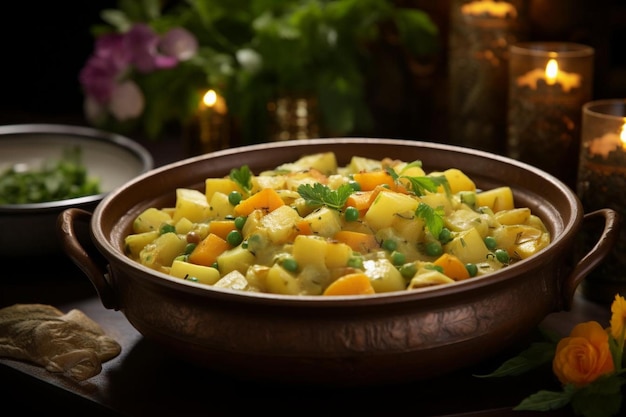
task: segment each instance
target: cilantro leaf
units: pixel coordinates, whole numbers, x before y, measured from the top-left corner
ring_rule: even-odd
[[[328,207],[339,211],[345,204],[347,200],[354,190],[349,184],[342,184],[337,190],[333,190],[326,186],[320,183],[314,183],[313,185],[309,184],[301,184],[297,190],[301,197],[305,199],[307,205],[318,206],[325,205]]]
[[[427,204],[420,202],[415,212],[417,216],[425,220],[426,226],[431,233],[432,236],[438,239],[441,232],[444,226],[444,212],[443,207],[433,208]]]
[[[248,193],[251,191],[252,187],[251,181],[252,175],[248,165],[244,165],[240,168],[234,168],[230,170],[229,178],[240,186],[244,191]]]
[[[431,192],[437,192],[439,186],[443,186],[447,193],[450,193],[449,185],[445,176],[415,176],[399,175],[392,167],[387,167],[386,170],[396,183],[401,179],[404,179],[408,181],[411,187],[411,191],[418,196],[424,195],[426,191]],[[421,162],[413,162],[412,165],[421,166]]]

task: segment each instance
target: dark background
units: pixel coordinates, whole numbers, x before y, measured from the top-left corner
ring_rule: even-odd
[[[90,27],[100,21],[99,14],[103,8],[115,7],[117,1],[87,0],[82,1],[41,2],[3,1],[3,22],[0,26],[2,82],[0,97],[0,124],[51,122],[87,124],[82,115],[83,98],[77,75],[94,47]],[[626,97],[626,0],[528,0],[533,4],[532,37],[536,40],[557,40],[584,43],[594,47],[596,51],[594,98]],[[443,48],[435,72],[406,90],[408,95],[423,96],[421,106],[415,106],[414,111],[424,114],[423,107],[430,108],[430,117],[426,124],[409,114],[403,114],[401,119],[392,120],[393,107],[388,114],[379,114],[377,134],[416,137],[440,137],[445,120],[445,89],[446,63],[445,50],[450,0],[408,0],[397,2],[415,6],[428,11],[439,26]]]

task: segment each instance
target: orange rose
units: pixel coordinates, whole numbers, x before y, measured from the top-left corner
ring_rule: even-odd
[[[579,388],[595,380],[601,375],[612,372],[614,368],[613,359],[609,347],[609,335],[606,330],[602,328],[600,324],[594,321],[576,324],[569,337],[562,338],[558,343],[553,363],[553,371],[562,384],[572,383]]]

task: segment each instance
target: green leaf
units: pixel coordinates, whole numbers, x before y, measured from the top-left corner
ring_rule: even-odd
[[[514,376],[519,375],[552,361],[555,353],[556,345],[548,342],[537,342],[530,345],[530,347],[522,352],[517,356],[504,362],[501,366],[491,373],[486,375],[474,375],[482,378],[491,377]]]
[[[231,169],[229,174],[229,178],[236,183],[247,193],[251,192],[252,186],[251,182],[252,174],[248,165],[243,165],[240,169],[235,168]]]
[[[613,374],[613,375],[601,377],[581,389],[577,390],[571,401],[572,407],[576,414],[588,417],[607,417],[616,416],[622,406],[621,388],[626,382],[625,380]]]
[[[441,232],[445,224],[444,219],[444,211],[442,207],[435,209],[424,203],[420,202],[416,211],[416,215],[421,218],[426,222],[426,226],[430,232],[432,236],[437,239]]]
[[[317,183],[312,184],[301,184],[297,190],[301,197],[304,198],[308,205],[316,206],[325,205],[330,208],[340,210],[354,190],[349,184],[342,184],[337,190],[333,190],[323,184]]]
[[[564,407],[571,401],[573,393],[569,391],[565,391],[557,392],[542,390],[524,399],[520,404],[513,408],[514,411],[546,411],[555,410]]]

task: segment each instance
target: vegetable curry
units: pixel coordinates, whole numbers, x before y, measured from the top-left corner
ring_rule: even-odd
[[[220,288],[292,295],[358,295],[410,290],[438,285],[446,285],[492,273],[537,253],[550,243],[550,235],[541,219],[528,208],[515,206],[512,189],[507,186],[486,190],[477,189],[475,182],[459,169],[452,168],[439,172],[425,172],[420,161],[408,162],[386,158],[379,160],[354,156],[348,165],[339,166],[333,152],[307,155],[269,171],[254,174],[246,165],[233,169],[224,178],[206,178],[204,190],[177,188],[175,207],[148,208],[135,219],[132,233],[125,238],[125,248],[128,256],[146,266],[174,277]]]

